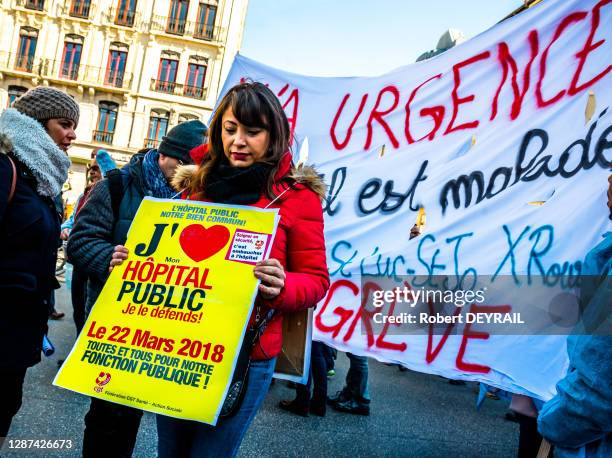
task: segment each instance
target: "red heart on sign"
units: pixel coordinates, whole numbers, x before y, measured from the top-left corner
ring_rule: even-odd
[[[207,229],[203,226],[198,224],[193,224],[184,228],[181,233],[179,239],[181,247],[187,256],[193,260],[199,262],[212,256],[220,251],[228,243],[230,236],[230,232],[227,227],[219,225],[215,225]]]

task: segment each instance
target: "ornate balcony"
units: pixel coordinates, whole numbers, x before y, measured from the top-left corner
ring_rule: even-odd
[[[41,72],[41,62],[39,59],[35,59],[33,55],[21,55],[16,53],[0,52],[0,69],[11,71],[23,72],[36,74]]]
[[[165,32],[169,34],[181,35],[185,34],[186,27],[187,25],[187,21],[182,21],[170,18],[169,18],[166,25]]]
[[[218,41],[219,32],[219,28],[209,25],[210,24],[196,22],[194,30],[194,38],[212,41],[213,39]]]
[[[34,65],[34,56],[28,55],[16,55],[15,58],[14,68],[17,70],[32,73]]]
[[[16,0],[16,6],[18,7],[39,11],[43,11],[44,9],[44,0]]]
[[[114,132],[108,132],[104,131],[94,130],[92,136],[93,141],[100,143],[111,144],[112,144],[113,140]]]
[[[78,80],[79,69],[79,65],[62,64],[60,67],[60,77],[72,80]]]
[[[177,87],[178,83],[160,80],[152,79],[151,81],[151,85],[150,89],[154,91],[163,93],[174,94]]]
[[[184,85],[183,87],[183,91],[182,95],[186,97],[194,98],[199,99],[204,99],[206,95],[206,89],[202,87]]]
[[[158,147],[161,140],[157,139],[145,139],[143,148],[156,148]]]
[[[200,40],[213,41],[218,41],[222,33],[222,29],[205,23],[194,22],[190,21],[185,21],[165,16],[153,15],[151,22],[151,30],[155,32],[161,32],[173,35],[183,36]]]
[[[46,60],[42,66],[42,75],[46,77],[63,79],[76,81],[81,84],[90,84],[100,86],[112,87],[122,89],[129,89],[133,77],[131,73],[123,72],[109,72],[107,68],[84,65],[67,65],[66,63],[56,60]]]
[[[116,7],[110,9],[104,16],[106,23],[111,24],[117,25],[125,27],[134,27],[139,20],[140,16],[138,12],[130,10],[122,10],[118,11]]]
[[[91,2],[88,0],[72,0],[71,4],[67,11],[69,16],[75,17],[77,18],[88,19],[92,8]]]
[[[150,90],[178,96],[181,96],[198,99],[204,99],[206,96],[207,90],[202,87],[190,86],[177,83],[152,79],[151,81]]]

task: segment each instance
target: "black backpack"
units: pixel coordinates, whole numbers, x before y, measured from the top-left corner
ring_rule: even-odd
[[[106,177],[108,181],[109,189],[111,200],[111,205],[113,213],[113,219],[115,225],[119,218],[119,213],[121,202],[123,198],[124,192],[124,186],[122,174],[120,169],[113,169],[107,172]]]
[[[119,213],[121,202],[125,193],[125,188],[127,183],[124,179],[121,169],[117,168],[107,171],[105,176],[108,181],[114,220],[114,225],[118,220],[120,215]],[[143,149],[137,153],[146,153],[152,149]]]

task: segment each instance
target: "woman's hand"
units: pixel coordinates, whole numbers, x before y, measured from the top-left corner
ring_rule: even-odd
[[[262,297],[267,300],[271,300],[277,297],[281,292],[285,284],[285,280],[286,276],[282,265],[277,259],[271,258],[257,263],[254,269],[254,276],[262,281],[259,287],[259,291]]]
[[[117,245],[114,249],[111,259],[109,268],[109,272],[111,272],[115,266],[121,265],[127,258],[129,251],[125,246],[121,245]]]

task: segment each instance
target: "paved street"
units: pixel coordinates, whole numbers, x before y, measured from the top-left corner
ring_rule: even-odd
[[[329,411],[325,418],[314,417],[304,418],[280,411],[277,407],[279,400],[291,398],[293,393],[284,382],[276,382],[243,442],[239,457],[329,456],[338,457],[385,456],[454,457],[465,456],[510,457],[515,456],[518,442],[518,426],[503,419],[505,405],[500,401],[487,401],[478,413],[475,408],[475,385],[453,386],[440,377],[399,370],[371,360],[370,369],[371,414],[368,418]],[[53,386],[51,382],[57,370],[57,360],[65,357],[74,339],[74,329],[68,292],[64,286],[57,296],[57,309],[67,314],[63,320],[50,323],[50,336],[56,347],[56,353],[29,371],[24,389],[24,405],[14,421],[8,439],[69,439],[73,441],[73,449],[60,452],[20,452],[3,450],[2,457],[27,456],[80,456],[84,416],[88,406],[88,398]],[[134,457],[156,457],[155,416],[146,413],[143,420]],[[341,353],[337,361],[337,375],[330,380],[330,393],[340,389],[348,366],[348,359]]]

